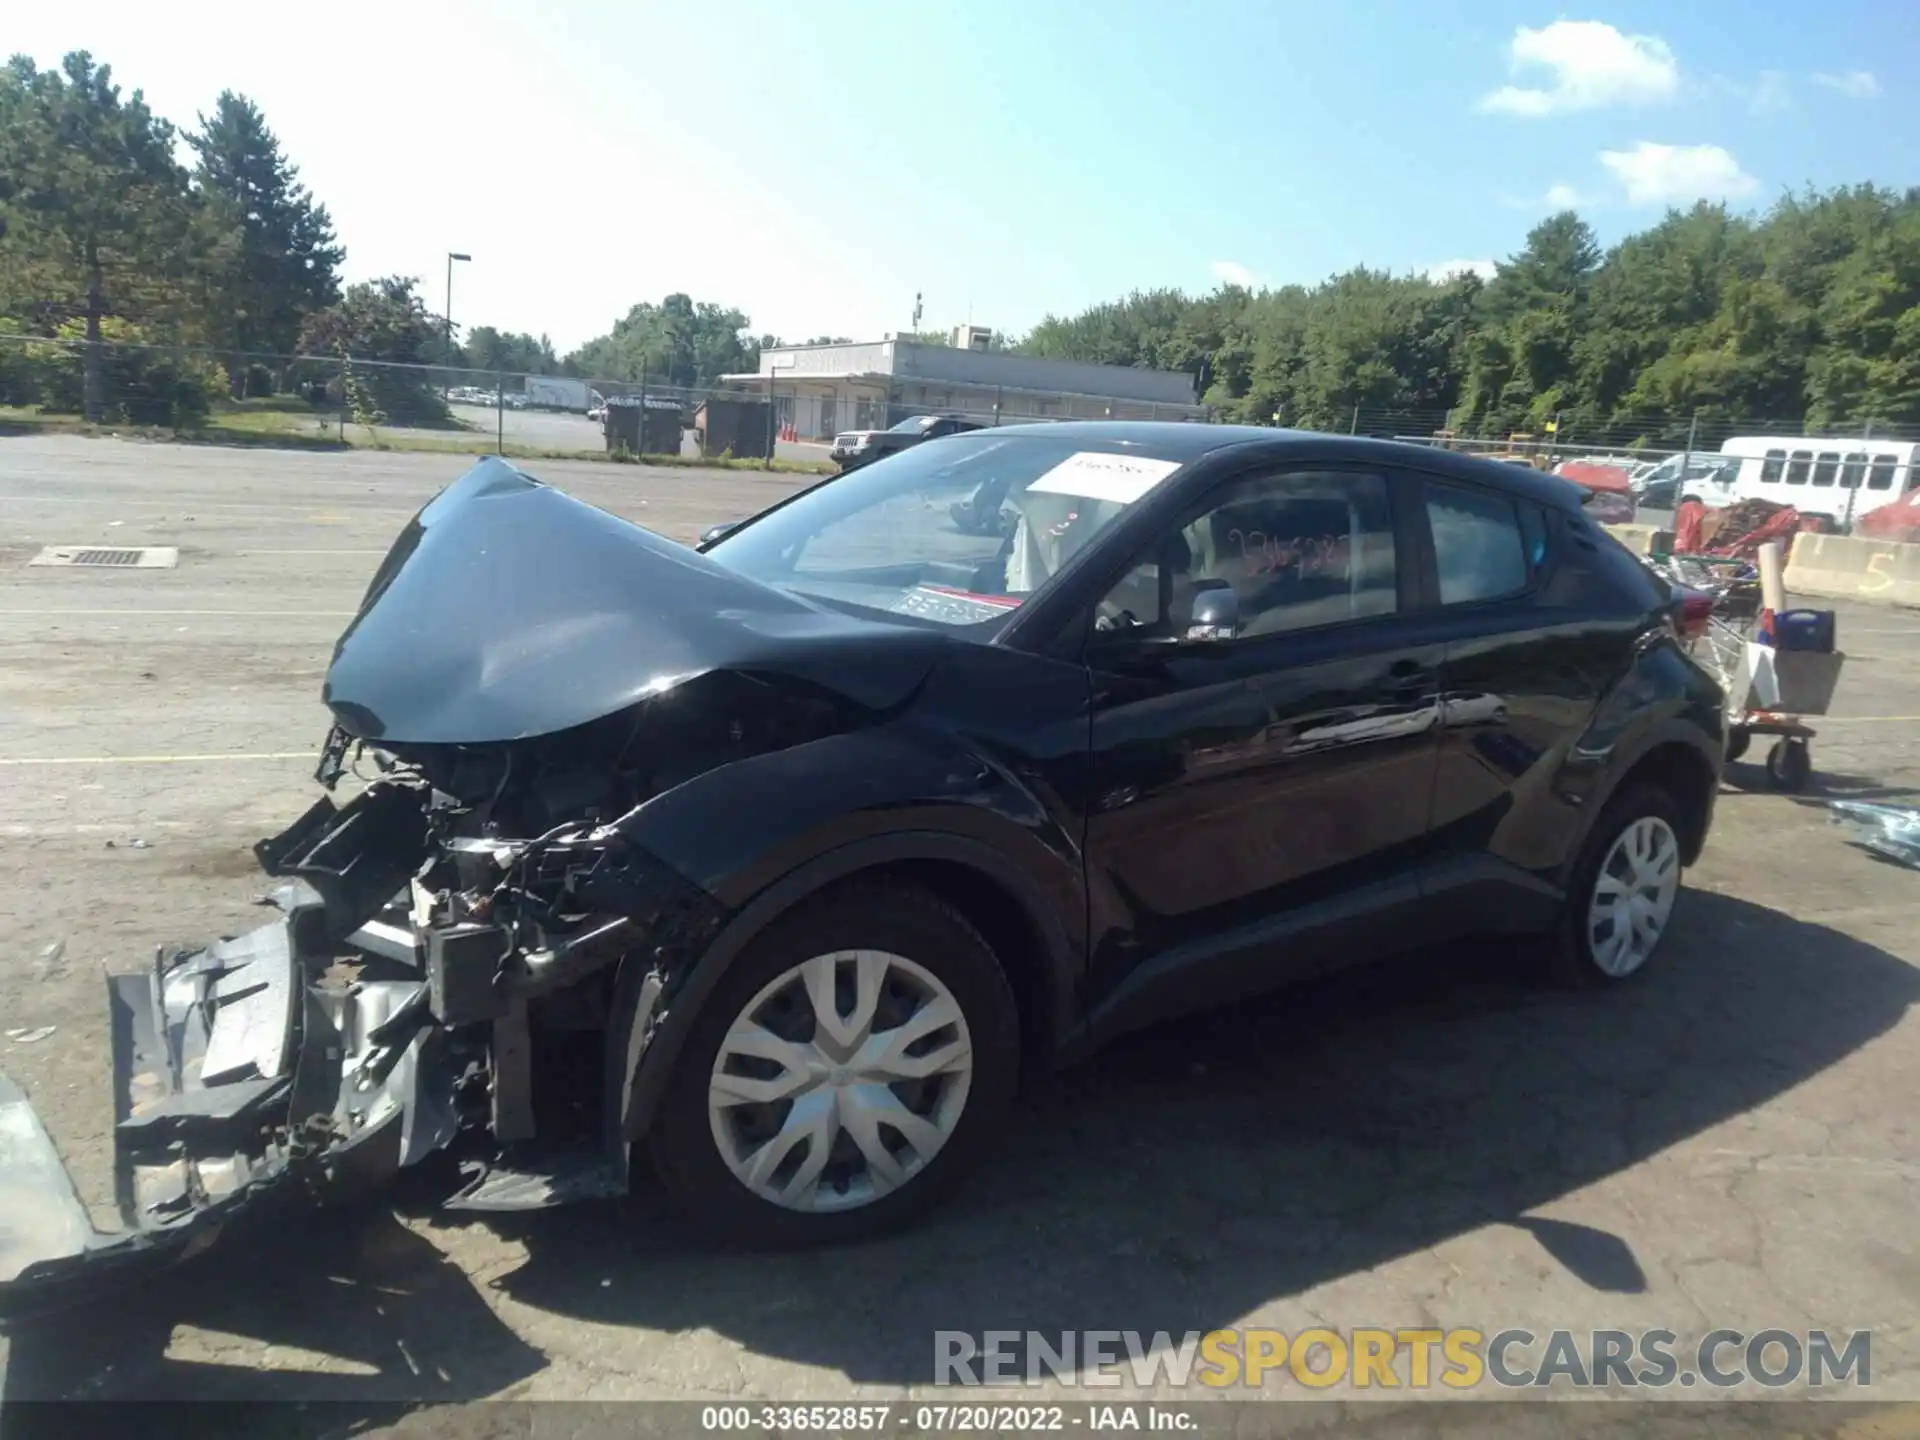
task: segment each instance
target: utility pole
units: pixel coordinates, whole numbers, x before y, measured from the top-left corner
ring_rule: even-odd
[[[450,372],[453,367],[451,295],[454,262],[467,262],[471,260],[470,254],[456,252],[448,252],[447,259],[444,325],[444,362]],[[447,385],[442,389],[450,389],[450,374]]]

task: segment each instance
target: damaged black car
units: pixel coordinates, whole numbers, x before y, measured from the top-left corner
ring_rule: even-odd
[[[638,1156],[692,1219],[730,1242],[802,1244],[864,1235],[919,1213],[1002,1140],[1019,1082],[1131,1029],[1405,947],[1489,931],[1540,936],[1543,966],[1576,985],[1628,984],[1653,960],[1710,823],[1724,746],[1719,690],[1678,643],[1675,594],[1583,515],[1572,485],[1513,467],[1382,441],[1216,426],[1107,423],[1013,426],[939,439],[815,486],[688,549],[488,458],[426,505],[398,538],[335,649],[322,697],[330,715],[312,809],[256,850],[274,915],[256,930],[155,958],[109,983],[119,1232],[96,1233],[27,1097],[0,1079],[0,1313],[19,1314],[193,1253],[239,1212],[362,1194],[433,1155],[457,1160],[445,1204],[472,1211],[530,1209],[624,1193]]]

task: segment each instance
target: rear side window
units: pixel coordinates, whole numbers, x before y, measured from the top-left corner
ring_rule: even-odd
[[[1886,490],[1892,488],[1896,457],[1885,454],[1878,454],[1873,457],[1866,488],[1876,490]]]
[[[1763,484],[1780,483],[1785,465],[1786,455],[1783,450],[1771,450],[1765,453],[1760,479]]]
[[[1802,485],[1807,483],[1811,457],[1810,452],[1796,451],[1790,456],[1786,476],[1786,483],[1790,485]]]
[[[1426,489],[1426,510],[1432,532],[1441,604],[1450,605],[1474,603],[1519,594],[1528,588],[1532,571],[1519,508],[1514,501],[1496,494],[1431,484]]]
[[[1839,458],[1837,452],[1820,452],[1816,459],[1813,470],[1812,484],[1816,486],[1828,487],[1834,484]]]

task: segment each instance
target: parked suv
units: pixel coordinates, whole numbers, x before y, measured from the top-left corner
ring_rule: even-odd
[[[372,777],[345,805],[326,797],[257,852],[283,917],[113,981],[117,1167],[129,1233],[96,1236],[20,1092],[0,1079],[11,1210],[0,1246],[0,1311],[28,1291],[186,1251],[237,1206],[360,1189],[454,1145],[472,1176],[454,1208],[527,1209],[622,1192],[634,1146],[687,1214],[731,1241],[806,1242],[860,1237],[915,1214],[1008,1143],[1019,1077],[1072,1061],[1126,1031],[1400,949],[1490,931],[1533,936],[1552,975],[1593,989],[1632,984],[1659,958],[1681,879],[1707,840],[1725,741],[1720,690],[1680,645],[1676,593],[1582,513],[1576,487],[1528,469],[1370,439],[1186,424],[1059,423],[948,437],[808,488],[691,551],[488,459],[427,505],[396,542],[334,652],[323,692],[334,722],[316,778]],[[950,507],[988,495],[1009,519],[963,530]]]
[[[844,471],[854,469],[928,440],[983,428],[979,423],[957,415],[919,415],[910,417],[887,429],[843,432],[836,436],[829,456]]]

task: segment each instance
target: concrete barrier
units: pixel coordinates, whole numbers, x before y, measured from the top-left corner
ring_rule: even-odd
[[[1665,536],[1665,544],[1670,550],[1672,537],[1670,532],[1654,526],[1639,524],[1615,524],[1601,526],[1635,555],[1648,556],[1652,551],[1657,537]]]
[[[1920,544],[1906,543],[1803,532],[1796,535],[1783,578],[1790,593],[1820,597],[1857,599],[1877,603],[1920,607]]]

